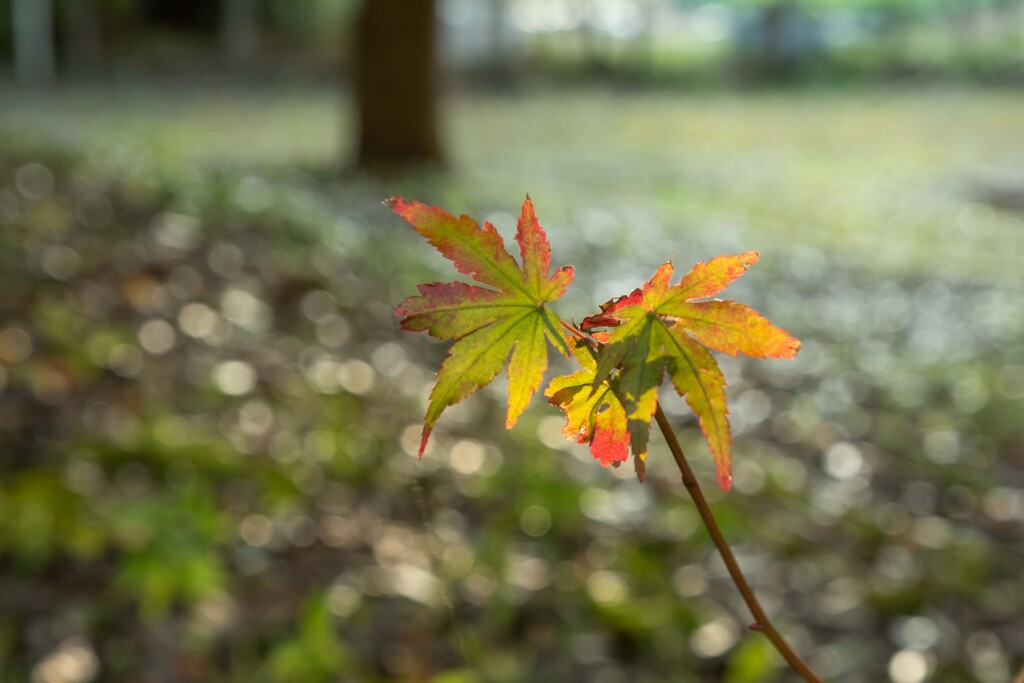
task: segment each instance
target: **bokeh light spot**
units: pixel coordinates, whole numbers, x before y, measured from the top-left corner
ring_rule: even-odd
[[[928,662],[925,656],[919,651],[908,649],[903,649],[896,653],[889,661],[888,672],[893,683],[921,683],[928,677]]]
[[[239,396],[249,393],[256,387],[257,375],[253,366],[246,362],[237,360],[221,362],[214,369],[214,381],[222,393],[232,396]]]
[[[537,505],[531,505],[523,510],[520,516],[520,526],[527,535],[534,537],[540,537],[545,535],[551,527],[552,520],[550,512],[544,507]]]
[[[141,326],[138,333],[138,339],[141,346],[144,350],[154,355],[162,355],[168,353],[174,346],[176,342],[176,335],[173,327],[164,320],[149,320]]]

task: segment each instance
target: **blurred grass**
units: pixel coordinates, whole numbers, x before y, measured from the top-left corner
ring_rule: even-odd
[[[789,680],[755,634],[662,450],[652,450],[649,481],[600,468],[559,434],[561,419],[538,399],[511,434],[502,430],[500,389],[485,391],[447,412],[422,463],[413,456],[425,393],[444,347],[397,331],[391,309],[421,281],[453,278],[450,267],[378,203],[397,193],[494,220],[507,235],[523,192],[530,191],[554,244],[554,260],[578,266],[578,282],[557,310],[577,319],[605,299],[629,290],[673,253],[680,267],[722,251],[760,247],[763,261],[731,289],[806,342],[796,362],[749,363],[725,358],[736,443],[736,490],[727,497],[709,486],[720,520],[770,612],[829,681],[911,683],[922,666],[934,681],[1001,683],[1023,654],[1024,572],[1024,288],[1019,277],[1021,217],[976,202],[974,183],[1017,177],[1020,94],[981,90],[807,92],[691,95],[579,92],[523,98],[460,97],[451,102],[452,166],[447,172],[374,177],[338,170],[345,123],[335,94],[319,91],[185,93],[113,89],[0,98],[0,438],[0,675],[13,681],[98,668],[101,680],[157,677],[209,681],[733,681]],[[713,482],[711,461],[679,401],[664,401],[703,481]]]
[[[518,98],[458,96],[448,102],[452,173],[440,183],[447,197],[490,207],[511,207],[509,199],[529,191],[545,206],[549,221],[566,219],[591,207],[625,213],[635,206],[684,240],[708,238],[697,234],[709,224],[727,231],[734,242],[766,250],[802,244],[840,255],[851,264],[880,271],[992,278],[1013,277],[1024,242],[1019,216],[1004,214],[977,200],[988,182],[1024,181],[1019,159],[1024,158],[1024,91],[970,88],[901,89],[889,88],[752,93],[644,94],[633,91],[545,93]],[[278,172],[299,169],[326,171],[338,169],[351,154],[350,117],[343,96],[329,90],[188,90],[88,89],[51,94],[0,94],[0,127],[14,143],[54,145],[84,151],[134,149],[172,166],[222,166]]]

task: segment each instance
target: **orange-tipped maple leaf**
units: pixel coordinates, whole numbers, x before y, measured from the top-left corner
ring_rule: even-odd
[[[669,285],[674,270],[671,262],[663,264],[643,288],[604,304],[601,312],[582,321],[581,329],[610,328],[594,369],[590,393],[596,396],[614,376],[613,388],[625,411],[633,456],[641,461],[646,455],[651,419],[657,407],[657,390],[666,371],[675,389],[695,412],[716,462],[719,483],[726,491],[731,485],[731,437],[723,374],[708,349],[735,355],[741,353],[755,357],[794,358],[800,347],[800,342],[749,307],[733,302],[707,298],[719,293],[759,259],[756,251],[738,255],[722,256],[697,265],[674,286]]]
[[[516,234],[522,261],[520,268],[492,224],[485,222],[482,228],[471,217],[457,217],[442,209],[397,198],[385,202],[423,236],[462,273],[489,287],[480,287],[458,282],[419,285],[420,296],[408,297],[396,310],[404,330],[426,331],[433,337],[455,340],[439,372],[429,400],[419,450],[421,457],[433,428],[443,411],[492,381],[508,361],[509,396],[506,427],[511,429],[539,386],[547,366],[547,340],[567,356],[570,350],[560,328],[561,321],[544,304],[559,298],[573,278],[572,266],[561,267],[550,275],[550,244],[536,217],[531,199],[525,198]]]
[[[587,340],[569,339],[569,343],[582,369],[574,373],[553,379],[545,391],[550,403],[562,409],[566,416],[566,423],[562,431],[564,437],[579,443],[589,443],[592,455],[604,466],[617,466],[628,459],[629,438],[626,413],[610,382],[603,382],[597,390],[593,390],[597,365],[596,355]]]

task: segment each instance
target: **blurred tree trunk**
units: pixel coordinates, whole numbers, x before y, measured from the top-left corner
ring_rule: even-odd
[[[582,48],[585,69],[592,74],[606,75],[610,70],[610,65],[607,59],[607,53],[603,50],[599,40],[596,24],[596,17],[597,11],[593,0],[583,0],[580,9],[582,20],[579,25],[578,31]]]
[[[435,13],[436,0],[364,0],[357,27],[354,73],[359,131],[357,163],[362,166],[417,162],[439,162],[442,158],[438,127],[438,74],[437,31]]]
[[[761,76],[770,80],[781,78],[787,75],[789,68],[785,53],[785,39],[786,23],[792,9],[790,0],[782,0],[768,4],[762,8],[760,16],[760,31],[761,35],[759,65]]]
[[[96,0],[73,0],[68,3],[65,15],[67,41],[67,65],[70,71],[79,75],[94,75],[99,72],[102,64],[102,37],[101,28]]]
[[[635,68],[638,73],[651,78],[655,72],[655,23],[658,10],[653,0],[642,0],[638,3],[642,21],[641,28],[634,41],[635,47]]]
[[[502,87],[510,85],[513,79],[513,68],[506,39],[506,10],[507,0],[491,0],[487,3],[489,44],[491,49],[486,68],[491,86]]]
[[[221,41],[225,56],[228,62],[234,64],[243,64],[250,61],[257,53],[259,42],[259,7],[258,0],[222,0],[221,33]]]
[[[903,0],[890,0],[877,7],[876,14],[879,21],[876,32],[880,53],[884,58],[885,68],[894,74],[905,72],[910,66],[910,34],[911,22],[909,16],[900,4]]]
[[[56,77],[56,66],[52,0],[12,0],[12,15],[15,77],[20,84],[26,86],[46,86],[52,84]]]

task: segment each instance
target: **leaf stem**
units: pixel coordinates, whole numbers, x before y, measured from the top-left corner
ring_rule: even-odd
[[[569,333],[586,342],[593,347],[599,345],[599,342],[589,335],[573,325],[560,318],[558,319],[561,324]]]
[[[724,562],[733,581],[756,620],[754,628],[764,633],[793,670],[810,683],[822,683],[822,681],[789,645],[771,622],[746,579],[729,545],[719,528],[707,501],[666,416],[659,404],[655,414],[656,420],[680,471],[684,485],[692,499],[713,542]]]

